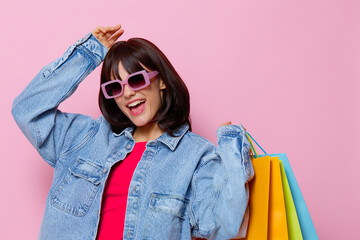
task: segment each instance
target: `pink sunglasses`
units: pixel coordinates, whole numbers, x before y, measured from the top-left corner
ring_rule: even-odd
[[[154,71],[148,72],[146,70],[142,70],[131,74],[123,81],[117,79],[109,81],[100,85],[105,98],[109,99],[117,97],[122,95],[123,93],[124,86],[125,84],[133,91],[142,89],[150,85],[150,79],[159,74],[159,72],[158,71]]]

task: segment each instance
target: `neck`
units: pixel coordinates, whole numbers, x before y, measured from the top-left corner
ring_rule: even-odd
[[[140,127],[136,127],[134,132],[133,135],[135,142],[147,142],[151,140],[154,140],[161,136],[165,131],[164,131],[158,126],[157,122],[153,122],[155,123],[150,123],[144,126]]]

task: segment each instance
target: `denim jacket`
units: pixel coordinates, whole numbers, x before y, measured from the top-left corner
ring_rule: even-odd
[[[96,119],[86,115],[62,112],[58,108],[59,104],[69,97],[77,87],[103,60],[108,50],[89,32],[85,37],[70,46],[63,55],[43,68],[13,102],[12,114],[20,129],[46,162],[54,168],[53,181],[46,200],[46,204],[40,231],[39,239],[65,239],[88,240],[96,238],[100,214],[102,196],[107,178],[112,167],[117,161],[122,161],[133,148],[135,143],[132,134],[134,129],[130,127],[117,134],[112,131],[110,125],[102,115]],[[140,161],[135,170],[129,187],[123,238],[128,239],[190,239],[196,237],[215,239],[228,239],[237,235],[240,228],[240,234],[244,235],[247,231],[248,181],[253,177],[254,172],[249,156],[250,147],[242,125],[228,125],[217,129],[217,146],[200,136],[191,132],[186,124],[178,128],[174,138],[165,133],[155,140],[149,141]]]

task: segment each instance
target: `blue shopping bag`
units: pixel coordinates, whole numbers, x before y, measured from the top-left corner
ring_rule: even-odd
[[[257,145],[264,153],[264,155],[259,155],[259,157],[264,156],[279,157],[283,164],[286,176],[287,177],[297,214],[301,230],[302,235],[304,240],[319,240],[314,226],[304,199],[300,190],[300,188],[297,182],[286,154],[285,153],[273,154],[267,154],[264,150],[247,131],[247,134]],[[256,151],[254,147],[252,148]]]

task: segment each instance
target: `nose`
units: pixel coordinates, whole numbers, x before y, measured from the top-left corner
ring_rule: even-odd
[[[134,92],[131,88],[130,90],[129,86],[126,84],[125,83],[123,91],[124,97],[128,98],[134,95],[135,95],[135,90]]]

